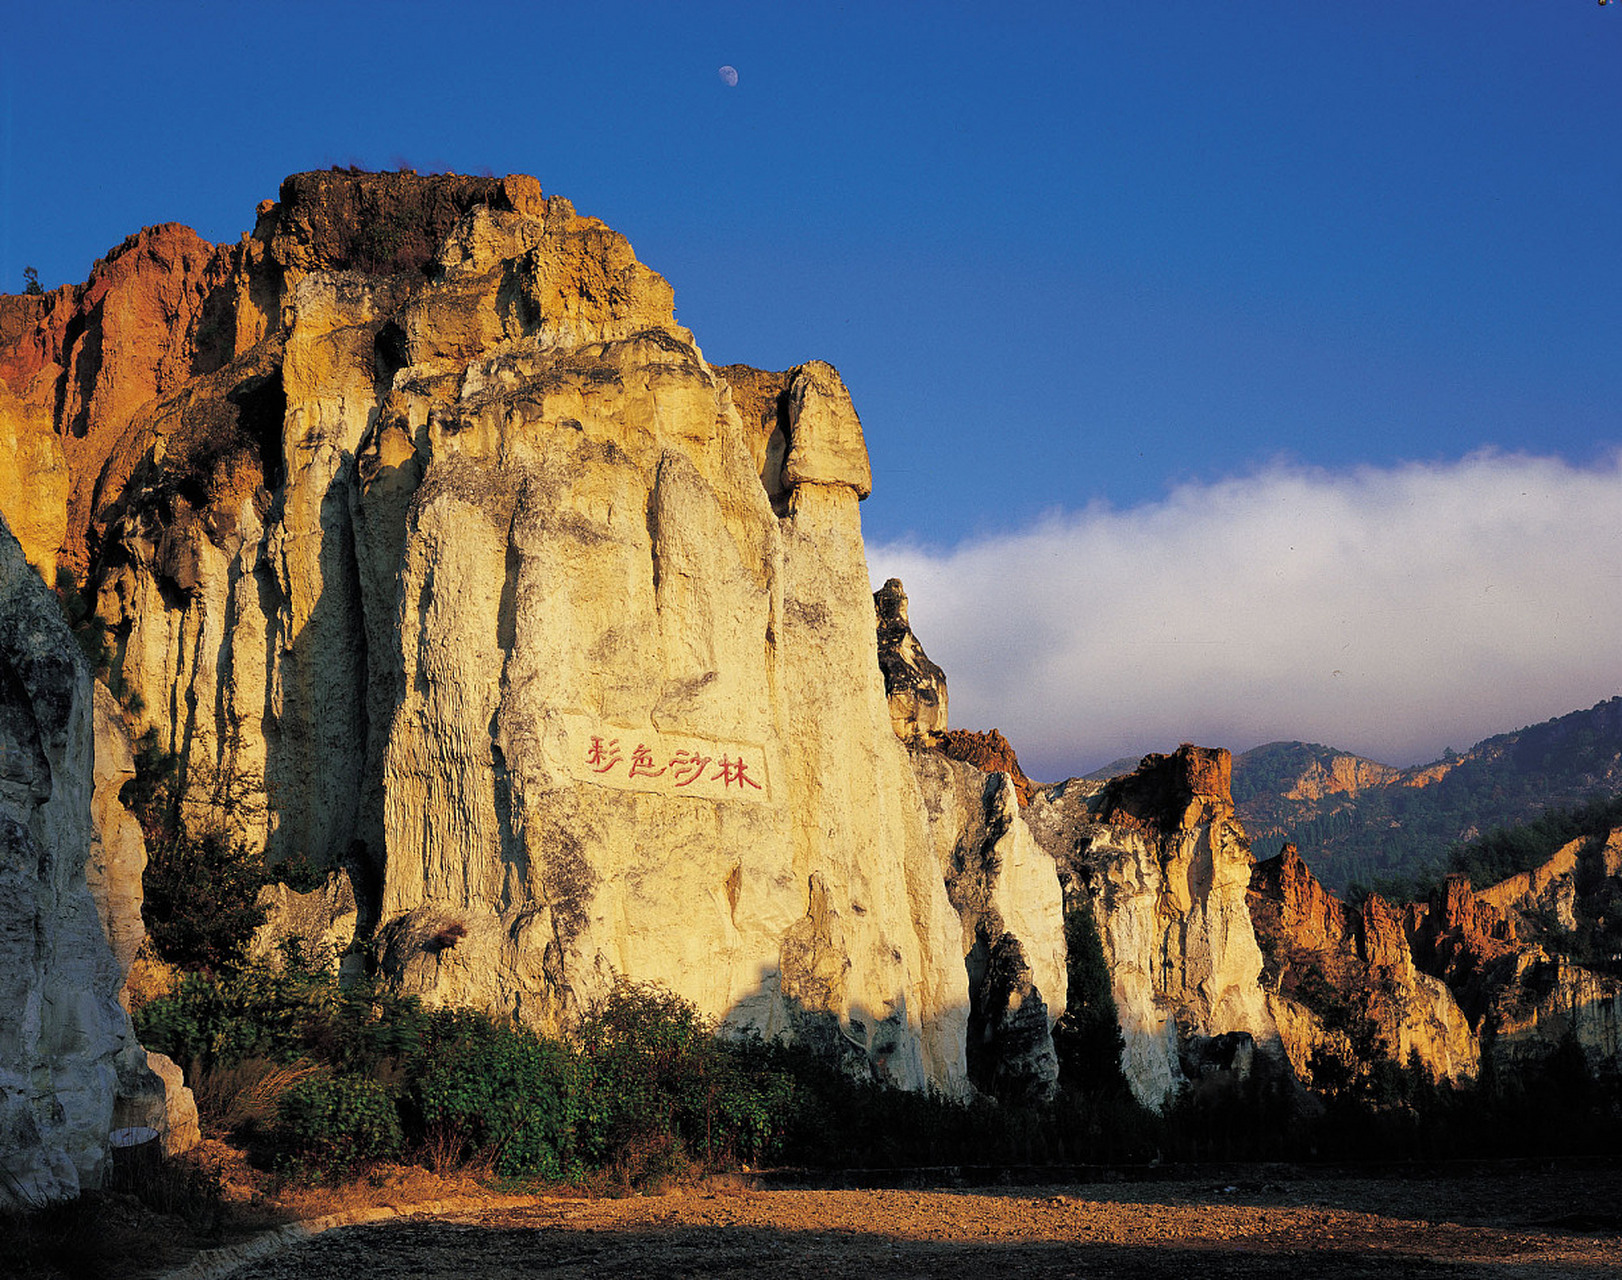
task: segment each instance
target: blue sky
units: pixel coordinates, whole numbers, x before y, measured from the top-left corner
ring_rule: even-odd
[[[948,670],[957,724],[1001,727],[1051,777],[1194,735],[1240,748],[1271,738],[1315,737],[1403,763],[1614,694],[1622,666],[1610,601],[1622,596],[1622,537],[1574,493],[1615,478],[1622,419],[1622,7],[1575,0],[1458,5],[1265,3],[855,4],[81,4],[59,10],[8,0],[0,88],[0,288],[20,291],[25,264],[48,286],[83,279],[92,261],[141,224],[181,220],[213,240],[235,239],[287,172],[337,163],[527,173],[619,230],[675,286],[678,312],[712,360],[782,368],[815,356],[840,367],[863,414],[877,489],[863,510],[875,577],[905,577],[921,641]],[[1591,566],[1584,627],[1547,627],[1547,595],[1524,592],[1490,628],[1504,638],[1488,663],[1479,626],[1372,632],[1365,619],[1419,584],[1554,583],[1579,552]],[[1314,681],[1346,683],[1301,643],[1300,674],[1264,641],[1279,617],[1354,639],[1370,656],[1355,697],[1313,698]],[[1203,562],[1217,589],[1182,629],[1230,657],[1143,665],[1146,636],[1191,605],[1163,566]],[[1311,599],[1263,592],[1251,576],[1294,538],[1323,550]],[[1484,505],[1516,467],[1550,507],[1533,537],[1521,515]],[[1280,544],[1232,542],[1248,512],[1295,510]],[[1426,548],[1454,544],[1444,511],[1489,524],[1440,563]],[[1052,641],[1036,649],[985,634],[984,616]],[[1371,518],[1397,492],[1424,493],[1425,509]],[[1415,665],[1436,673],[1434,706],[1411,688]],[[1366,551],[1398,525],[1405,531],[1375,564]],[[1089,557],[1132,568],[1130,592]]]

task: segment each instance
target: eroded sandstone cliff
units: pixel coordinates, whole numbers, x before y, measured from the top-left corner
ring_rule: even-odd
[[[1263,964],[1245,900],[1253,863],[1244,833],[1232,816],[1229,752],[1184,745],[1170,756],[1146,756],[1137,771],[1102,785],[1077,779],[1038,793],[1025,814],[1034,836],[1058,864],[1069,911],[1085,910],[1097,921],[1125,1042],[1124,1067],[1131,1088],[1144,1103],[1157,1105],[1180,1088],[1212,1039],[1237,1035],[1265,1053],[1279,1053],[1279,1034],[1258,982]]]
[[[116,643],[109,668],[134,722],[180,759],[181,820],[352,876],[359,946],[399,985],[427,996],[510,1009],[543,1026],[563,1024],[619,976],[655,978],[733,1023],[821,1039],[896,1083],[964,1089],[970,1005],[963,938],[909,754],[895,736],[877,663],[857,503],[872,487],[860,425],[839,375],[826,364],[721,377],[673,318],[671,290],[615,233],[522,177],[495,180],[331,173],[293,176],[238,245],[210,247],[182,228],[154,228],[119,246],[81,288],[3,305],[7,382],[20,389],[13,459],[50,452],[40,413],[72,448],[60,546],[44,520],[39,563],[53,553],[93,590]],[[1063,1011],[1062,965],[1044,987],[1044,1017]]]
[[[1401,914],[1377,895],[1368,896],[1360,910],[1352,911],[1323,889],[1291,844],[1280,854],[1255,866],[1250,885],[1251,914],[1267,960],[1264,983],[1293,1068],[1301,1080],[1310,1082],[1330,1069],[1357,1072],[1377,1057],[1421,1064],[1435,1077],[1457,1079],[1476,1075],[1480,1055],[1479,1040],[1446,984],[1415,966]]]
[[[40,1203],[99,1185],[106,1164],[121,1052],[131,1036],[128,1016],[116,1000],[123,975],[106,939],[84,874],[92,837],[93,735],[90,675],[54,600],[25,559],[20,545],[0,519],[0,1151],[4,1156],[0,1202]]]
[[[1315,972],[1399,994],[1370,1011],[1395,1045],[1454,1075],[1472,1069],[1478,1036],[1448,985],[1461,957],[1496,963],[1442,904],[1418,956],[1421,923],[1374,901],[1354,920],[1291,865],[1253,877],[1249,843],[1234,816],[1228,753],[1185,746],[1107,784],[1034,784],[1001,734],[950,729],[945,677],[912,634],[898,581],[871,595],[857,506],[873,484],[859,419],[837,370],[815,360],[781,372],[711,364],[674,316],[671,288],[616,233],[522,176],[495,179],[331,172],[290,177],[238,244],[213,246],[174,224],[139,232],[97,264],[87,284],[0,305],[0,508],[25,533],[27,558],[45,578],[65,568],[109,627],[107,739],[146,732],[177,760],[179,822],[333,872],[319,892],[272,891],[276,930],[296,929],[429,1000],[478,1004],[559,1029],[621,977],[658,980],[729,1024],[818,1042],[857,1070],[904,1085],[1043,1097],[1060,1078],[1053,1033],[1069,997],[1068,932],[1097,929],[1125,1042],[1123,1069],[1137,1096],[1155,1105],[1218,1058],[1242,1074],[1259,1051],[1307,1068],[1331,1029],[1287,977]],[[106,791],[91,874],[116,952],[131,952],[134,848]],[[1556,980],[1539,1016],[1551,1026],[1573,984]],[[1525,891],[1559,912],[1555,874]],[[124,775],[109,755],[104,789]]]
[[[1302,1080],[1364,1072],[1380,1058],[1421,1066],[1438,1079],[1474,1077],[1489,1052],[1502,1066],[1541,1057],[1568,1034],[1584,1050],[1593,1069],[1607,1073],[1622,1069],[1622,980],[1569,954],[1582,951],[1580,931],[1595,907],[1622,898],[1622,832],[1577,840],[1559,850],[1543,865],[1477,892],[1464,876],[1450,876],[1429,901],[1399,908],[1372,894],[1355,911],[1324,890],[1291,845],[1254,869],[1250,908],[1267,961],[1264,981],[1293,1066]],[[1615,958],[1604,954],[1591,960],[1608,967]]]

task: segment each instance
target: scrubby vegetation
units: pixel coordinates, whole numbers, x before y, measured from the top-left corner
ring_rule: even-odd
[[[725,1039],[688,1003],[655,986],[623,983],[593,1009],[569,1041],[548,1039],[521,1025],[468,1010],[427,1010],[364,979],[346,987],[291,949],[280,967],[249,965],[227,974],[192,973],[171,993],[145,1004],[136,1017],[143,1044],[173,1056],[194,1085],[208,1126],[244,1141],[262,1162],[315,1178],[344,1176],[374,1160],[410,1158],[437,1169],[481,1167],[505,1177],[578,1180],[596,1176],[631,1186],[776,1155],[789,1126],[792,1082],[774,1053],[758,1042]]]
[[[232,842],[225,834],[214,830],[195,837],[180,831],[153,847],[144,878],[143,915],[151,941],[161,959],[184,968],[220,969],[241,961],[253,933],[265,919],[265,911],[256,904],[256,894],[267,879],[261,859]]]
[[[196,974],[137,1014],[143,1043],[176,1057],[197,1091],[206,1126],[245,1145],[259,1165],[306,1180],[342,1180],[378,1161],[410,1161],[440,1172],[473,1169],[506,1179],[583,1182],[605,1189],[654,1186],[708,1172],[773,1162],[815,1170],[1291,1160],[1397,1160],[1468,1156],[1597,1154],[1622,1139],[1622,1089],[1592,1075],[1579,1045],[1566,1043],[1545,1060],[1514,1067],[1491,1060],[1480,1081],[1456,1086],[1437,1082],[1416,1062],[1323,1063],[1319,1093],[1303,1094],[1282,1067],[1260,1056],[1246,1078],[1220,1072],[1195,1081],[1162,1112],[1139,1106],[1115,1069],[1084,1084],[1076,1066],[1101,1059],[1070,1041],[1064,1057],[1070,1083],[1045,1103],[1013,1103],[903,1091],[851,1073],[813,1049],[721,1034],[686,1001],[653,984],[620,983],[566,1040],[549,1038],[508,1020],[468,1010],[427,1010],[364,980],[346,988],[293,950],[283,967],[247,966],[228,976]],[[1119,1032],[1110,1026],[1102,1041],[1118,1054]]]
[[[155,728],[148,728],[133,744],[134,775],[122,788],[120,800],[139,822],[149,853],[143,877],[143,919],[156,956],[166,963],[185,970],[225,971],[241,965],[253,934],[266,917],[257,900],[261,887],[276,881],[303,893],[313,889],[325,881],[325,872],[301,854],[267,868],[262,852],[247,846],[219,828],[190,832],[179,819],[180,760],[163,746]],[[225,776],[213,788],[216,800],[228,807],[241,780]]]

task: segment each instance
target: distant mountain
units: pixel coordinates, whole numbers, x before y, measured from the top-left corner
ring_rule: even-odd
[[[1233,797],[1258,859],[1272,856],[1286,841],[1296,843],[1303,858],[1326,887],[1339,894],[1351,883],[1424,874],[1444,863],[1450,846],[1496,827],[1528,821],[1551,807],[1565,807],[1622,791],[1622,696],[1544,723],[1488,738],[1466,752],[1403,770],[1316,743],[1272,742],[1234,757]]]
[[[1084,780],[1093,781],[1107,781],[1112,778],[1132,773],[1137,769],[1142,757],[1137,755],[1119,758],[1083,776]]]

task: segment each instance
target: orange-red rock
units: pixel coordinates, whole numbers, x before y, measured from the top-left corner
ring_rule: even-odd
[[[1101,820],[1159,833],[1173,833],[1233,816],[1231,792],[1232,754],[1223,748],[1203,748],[1184,743],[1171,755],[1153,754],[1144,757],[1136,771],[1110,780],[1105,789],[1100,809]]]
[[[963,730],[949,730],[937,737],[932,744],[946,756],[972,764],[985,771],[1007,773],[1013,781],[1021,808],[1029,804],[1037,789],[1037,784],[1025,775],[1018,761],[1016,752],[1004,735],[994,728],[986,732]]]

